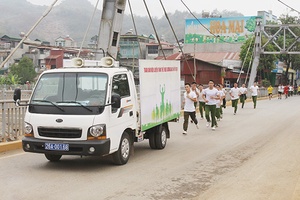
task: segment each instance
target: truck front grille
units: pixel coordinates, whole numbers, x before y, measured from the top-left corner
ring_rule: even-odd
[[[82,130],[80,129],[71,129],[53,128],[47,128],[41,127],[37,129],[40,136],[46,137],[57,138],[80,138],[82,134]]]

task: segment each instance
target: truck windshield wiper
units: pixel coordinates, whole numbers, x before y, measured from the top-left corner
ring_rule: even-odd
[[[61,101],[59,102],[55,102],[58,103],[74,103],[79,105],[89,111],[91,112],[94,111],[81,103],[77,101]]]
[[[43,102],[52,104],[54,106],[60,110],[64,112],[65,112],[65,110],[57,105],[51,101],[45,100],[31,100],[34,102]]]

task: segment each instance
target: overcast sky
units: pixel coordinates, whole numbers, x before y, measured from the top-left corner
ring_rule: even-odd
[[[194,12],[201,13],[202,9],[203,10],[213,11],[214,9],[223,10],[236,11],[240,12],[246,16],[255,16],[258,10],[266,10],[264,11],[272,10],[274,15],[280,16],[281,14],[298,15],[295,11],[292,11],[285,6],[277,0],[183,0],[190,8]],[[186,9],[180,0],[161,0],[165,5],[167,12],[174,12],[175,10],[186,11]],[[151,13],[154,16],[159,17],[163,16],[163,12],[160,6],[159,0],[146,0]],[[143,2],[142,0],[131,0],[132,5],[134,14],[144,16],[146,15],[146,13]],[[281,0],[281,1],[299,11],[300,9],[299,0]],[[26,0],[34,4],[43,5],[51,5],[55,0]],[[103,0],[100,0],[98,8],[102,9],[102,4]],[[94,5],[96,4],[97,0],[88,0]],[[128,4],[127,6],[126,12],[129,13]],[[59,0],[60,2],[64,0]],[[76,0],[74,0],[75,4]]]

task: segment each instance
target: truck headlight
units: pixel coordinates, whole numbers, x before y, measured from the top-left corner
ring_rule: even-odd
[[[98,137],[102,135],[105,131],[105,125],[96,125],[91,127],[90,127],[89,131],[90,135],[94,137]]]
[[[25,121],[24,128],[25,134],[31,134],[33,132],[33,128],[32,125],[26,122]]]

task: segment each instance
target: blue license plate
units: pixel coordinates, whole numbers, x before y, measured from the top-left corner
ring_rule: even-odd
[[[58,151],[69,151],[69,144],[55,143],[45,143],[45,150]]]

